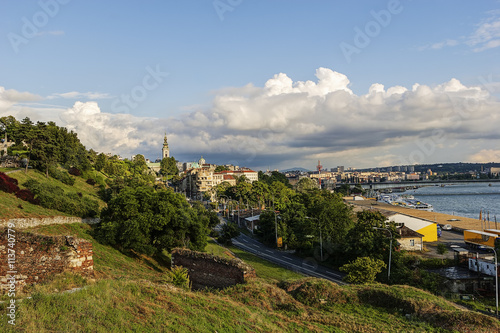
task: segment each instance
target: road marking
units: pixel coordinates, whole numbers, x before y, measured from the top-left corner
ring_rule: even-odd
[[[288,260],[293,261],[293,258],[288,257],[284,256],[283,258],[284,258]]]
[[[273,254],[273,251],[269,250],[270,249],[265,249],[266,252]]]

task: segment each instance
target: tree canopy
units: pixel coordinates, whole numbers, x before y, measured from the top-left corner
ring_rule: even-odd
[[[150,187],[143,186],[135,188],[128,187],[119,192],[108,204],[101,214],[102,221],[96,229],[97,236],[100,240],[112,245],[118,245],[142,253],[150,254],[159,253],[163,250],[169,251],[175,247],[187,247],[191,249],[201,251],[205,248],[208,228],[211,221],[209,217],[192,208],[181,194],[174,193],[170,190],[155,190]]]

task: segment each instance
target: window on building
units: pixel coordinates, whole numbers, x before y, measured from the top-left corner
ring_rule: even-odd
[[[415,241],[413,240],[414,239],[410,240],[410,246],[414,246],[415,245]]]

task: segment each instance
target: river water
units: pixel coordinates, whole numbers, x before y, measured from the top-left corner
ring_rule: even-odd
[[[483,212],[482,217],[487,218],[489,213],[490,221],[495,221],[495,215],[500,223],[500,183],[491,183],[490,187],[488,183],[480,183],[478,184],[466,184],[439,186],[431,186],[419,188],[415,190],[411,190],[404,192],[407,194],[412,194],[416,199],[432,205],[435,212],[478,219],[481,209]]]

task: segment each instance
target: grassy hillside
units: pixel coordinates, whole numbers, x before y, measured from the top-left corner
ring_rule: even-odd
[[[92,239],[90,226],[80,224],[37,227],[31,230],[46,234],[69,234],[90,240],[94,245],[94,267],[98,278],[93,282],[71,274],[60,275],[49,282],[31,288],[32,298],[19,303],[15,330],[5,321],[5,315],[0,323],[0,331],[5,332],[172,332],[463,332],[498,332],[500,328],[499,322],[487,316],[458,309],[448,301],[411,287],[378,285],[366,286],[339,286],[324,280],[302,277],[293,273],[283,275],[282,269],[268,263],[260,263],[253,257],[238,251],[233,252],[255,267],[258,277],[245,285],[238,285],[224,290],[186,291],[166,284],[164,279],[168,258],[150,258],[142,256],[128,256],[108,246],[101,245]],[[232,253],[212,242],[206,250],[212,253],[218,253],[231,257]],[[59,293],[65,289],[84,286],[83,289],[70,293]],[[0,304],[0,312],[5,313],[6,304]]]
[[[8,194],[0,191],[0,218],[34,217],[57,216],[68,216],[68,214],[55,210],[47,209],[37,205],[30,204],[30,203],[17,198],[14,194]],[[98,201],[101,208],[105,206],[105,203],[97,196],[97,187],[87,184],[83,178],[79,177],[75,177],[75,183],[72,187],[52,178],[48,178],[42,173],[36,170],[30,169],[27,174],[23,171],[13,172],[8,174],[9,177],[17,179],[19,183],[19,188],[25,188],[21,185],[29,179],[34,179],[43,184],[56,185],[64,189],[65,193],[81,193]]]

